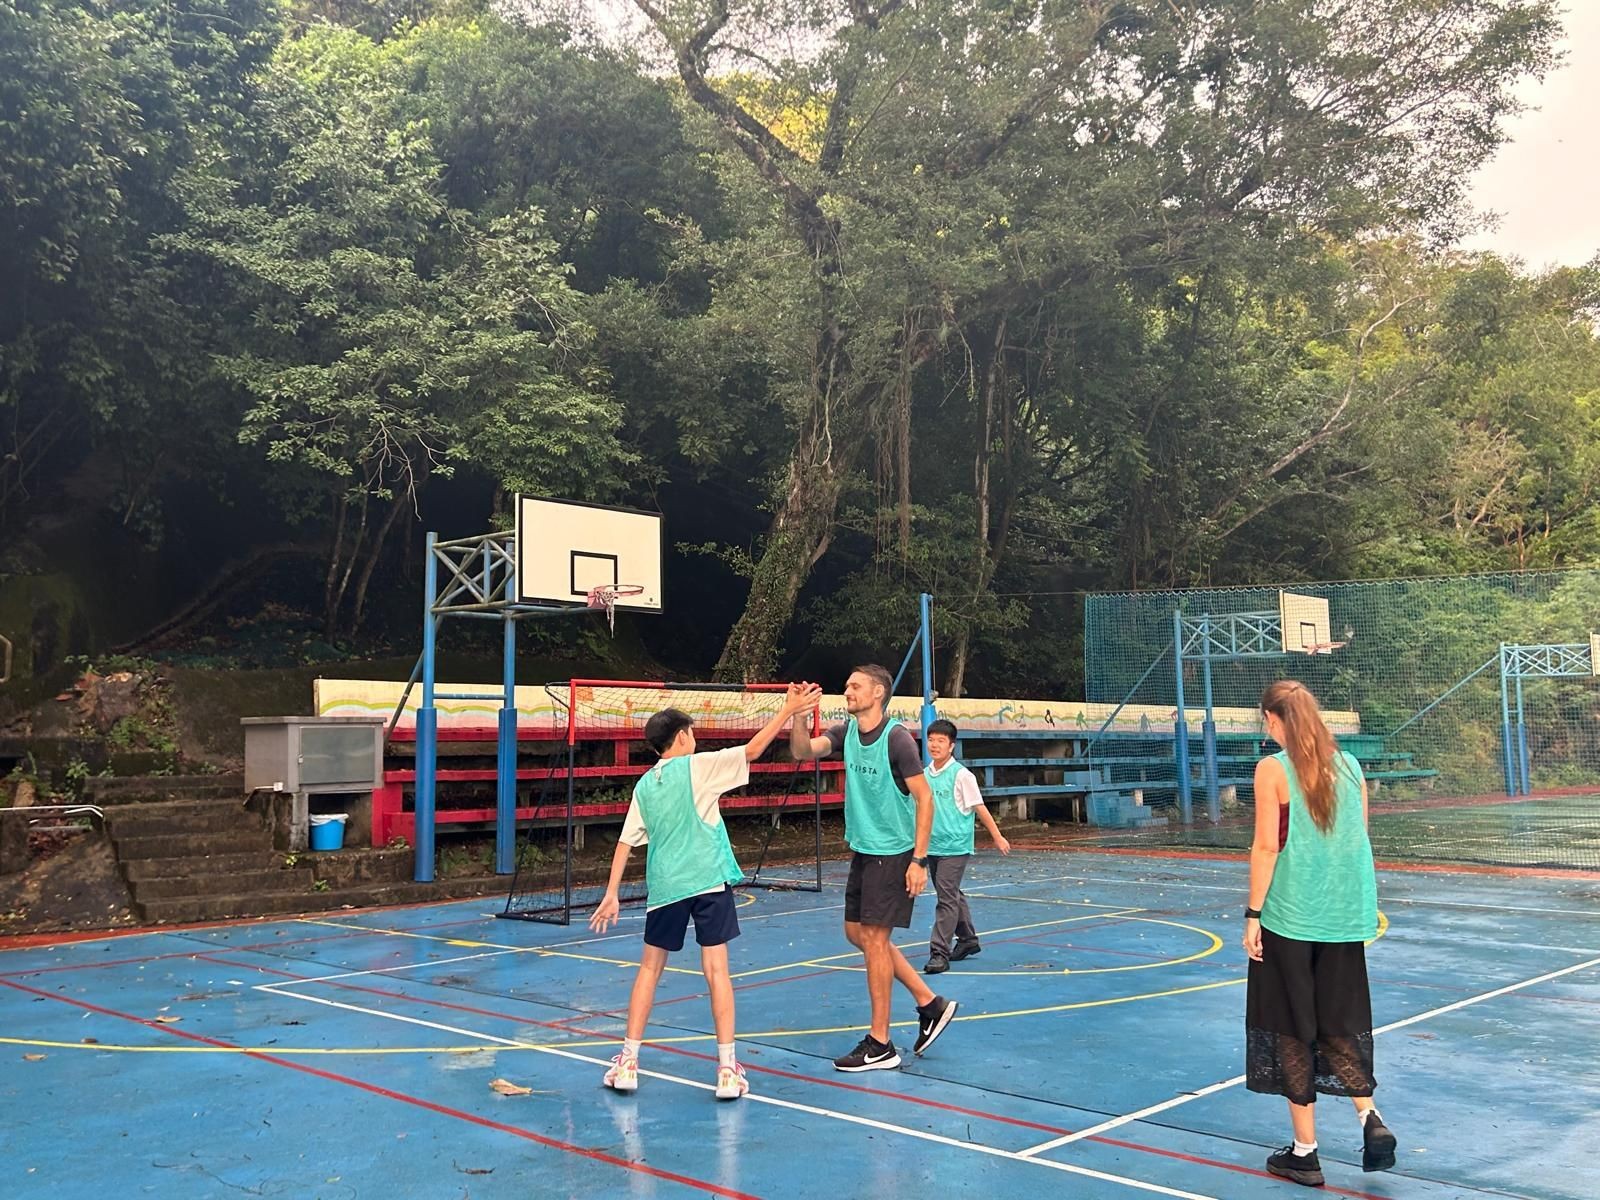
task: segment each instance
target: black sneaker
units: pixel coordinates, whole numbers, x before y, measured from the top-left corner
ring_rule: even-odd
[[[847,1072],[859,1072],[898,1068],[901,1064],[901,1058],[893,1044],[879,1042],[868,1035],[848,1054],[833,1061],[837,1070]]]
[[[935,953],[931,955],[922,971],[926,974],[933,975],[948,971],[950,960],[947,956]]]
[[[1387,1170],[1395,1166],[1397,1141],[1394,1135],[1383,1123],[1380,1115],[1375,1110],[1363,1124],[1363,1169],[1368,1172]]]
[[[926,1006],[918,1007],[919,1033],[914,1045],[914,1054],[921,1056],[944,1031],[955,1015],[958,1007],[957,1002],[936,995]]]
[[[1295,1154],[1292,1143],[1269,1157],[1266,1163],[1267,1170],[1272,1174],[1305,1186],[1321,1187],[1325,1181],[1316,1150],[1304,1156]]]
[[[981,953],[981,946],[977,940],[962,940],[958,939],[948,957],[951,962],[959,961],[969,957],[975,956]]]

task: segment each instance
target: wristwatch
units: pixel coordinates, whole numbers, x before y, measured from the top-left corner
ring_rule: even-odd
[[[916,857],[914,856],[911,861],[913,865],[926,869],[928,863],[928,859],[926,856],[922,857]]]
[[[1261,910],[1247,907],[1244,914],[1246,919],[1260,919],[1261,915]]]

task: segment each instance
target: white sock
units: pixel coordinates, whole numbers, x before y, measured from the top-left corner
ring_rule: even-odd
[[[732,1067],[736,1064],[735,1043],[724,1044],[719,1042],[717,1048],[719,1067]]]
[[[1304,1143],[1296,1139],[1293,1145],[1293,1151],[1294,1155],[1303,1157],[1315,1153],[1318,1148],[1318,1143],[1314,1141],[1309,1143]]]
[[[1375,1107],[1359,1111],[1359,1118],[1364,1129],[1369,1118],[1376,1117],[1381,1121],[1381,1117],[1378,1117],[1378,1110]]]
[[[640,1053],[641,1045],[641,1041],[633,1039],[625,1039],[623,1045],[623,1053],[636,1059]]]

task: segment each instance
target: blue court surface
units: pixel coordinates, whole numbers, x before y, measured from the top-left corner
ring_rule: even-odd
[[[744,934],[733,946],[742,1048],[754,1091],[742,1102],[716,1102],[710,1017],[692,946],[664,977],[635,1096],[611,1094],[600,1080],[619,1039],[643,913],[630,914],[613,934],[492,919],[489,900],[157,933],[0,952],[0,1195],[103,1200],[124,1197],[468,1198],[1025,1196],[1250,1198],[1299,1194],[1262,1171],[1264,1156],[1289,1140],[1285,1105],[1242,1087],[1244,863],[1088,852],[982,854],[966,876],[984,950],[936,981],[962,1014],[922,1060],[909,1057],[914,1012],[896,989],[897,1038],[909,1061],[904,1070],[843,1076],[829,1062],[857,1042],[868,1011],[863,975],[840,930],[844,864],[831,864],[823,893],[753,892],[741,897]],[[1385,933],[1371,949],[1380,1107],[1401,1141],[1396,1171],[1363,1174],[1357,1123],[1347,1100],[1319,1103],[1326,1190],[1342,1196],[1419,1198],[1506,1196],[1592,1200],[1600,1190],[1600,878],[1402,872],[1381,877]],[[919,967],[934,904],[927,897],[902,944]],[[490,1088],[500,1079],[532,1090],[508,1097]]]

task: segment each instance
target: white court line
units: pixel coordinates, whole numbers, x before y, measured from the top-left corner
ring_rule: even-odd
[[[1018,1153],[1024,1157],[1029,1157],[1088,1138],[1094,1137],[1116,1128],[1180,1106],[1238,1085],[1245,1081],[1245,1076],[1240,1075],[1099,1124],[1028,1148]],[[1593,959],[1457,1001],[1386,1025],[1373,1030],[1374,1035],[1392,1031],[1589,968],[1600,966],[1600,958]]]
[[[1531,913],[1574,916],[1594,918],[1597,914],[1591,910],[1471,903],[1473,902],[1430,900],[1385,895],[1381,898],[1384,906],[1396,904],[1444,908],[1469,908],[1511,913]],[[1152,881],[1124,878],[1108,878],[1081,875],[1066,877],[1081,882],[1139,885],[1149,888],[1174,888],[1182,890],[1208,890],[1234,893],[1242,896],[1247,889],[1240,886],[1222,886],[1170,880]],[[1242,879],[1246,872],[1242,870],[1238,873]]]
[[[316,977],[307,977],[294,980],[295,984],[319,983],[371,975],[380,975],[428,967],[445,965],[519,953],[521,951],[501,949],[442,959],[432,959],[377,968],[363,969]],[[271,990],[273,984],[254,985],[253,990]],[[252,965],[246,964],[244,969],[252,969]],[[288,961],[303,961],[295,958]]]
[[[1043,1167],[1181,1200],[1219,1200],[1213,1197],[1067,1163],[1026,1157],[1020,1153],[839,1111],[766,1096],[751,1091],[742,1101],[814,1115],[985,1155]],[[398,1014],[281,990],[273,994],[370,1016],[399,1021],[510,1048],[524,1049],[603,1067],[611,1065],[609,1060]],[[641,1070],[641,1075],[705,1091],[715,1091],[714,1085],[662,1072]]]

